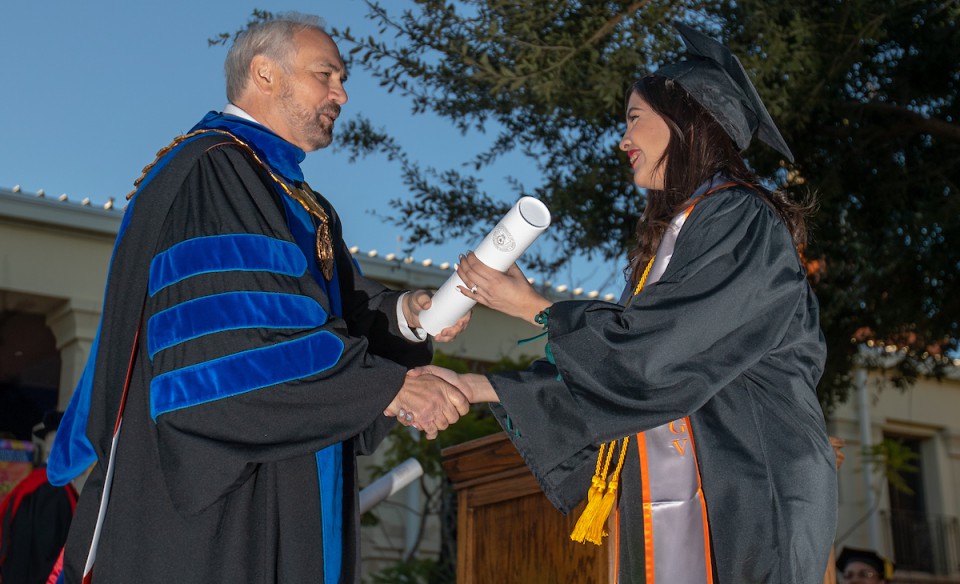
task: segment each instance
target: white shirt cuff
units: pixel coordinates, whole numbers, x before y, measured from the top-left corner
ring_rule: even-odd
[[[406,292],[399,297],[397,304],[397,319],[398,327],[403,335],[408,341],[415,342],[424,342],[427,338],[427,332],[422,328],[414,328],[409,325],[403,312],[402,306],[405,298],[411,292]]]

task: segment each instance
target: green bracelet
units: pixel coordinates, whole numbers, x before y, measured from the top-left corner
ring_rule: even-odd
[[[516,343],[520,345],[537,340],[548,334],[548,329],[549,307],[536,314],[534,318],[534,322],[540,325],[544,331],[536,336],[529,338],[520,340]]]
[[[534,321],[535,323],[541,325],[542,329],[547,329],[548,327],[549,312],[550,308],[548,307],[543,310],[536,315],[535,314]]]

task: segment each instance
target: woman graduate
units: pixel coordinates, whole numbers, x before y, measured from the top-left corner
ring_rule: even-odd
[[[666,66],[634,83],[627,92],[626,129],[619,147],[628,153],[636,185],[647,190],[647,207],[637,229],[638,246],[629,254],[628,284],[619,304],[596,301],[549,302],[532,288],[515,265],[503,275],[484,266],[471,254],[462,259],[458,273],[467,285],[461,292],[498,311],[545,326],[548,337],[548,357],[524,372],[459,376],[435,367],[426,368],[461,386],[473,402],[494,401],[493,410],[552,503],[566,513],[588,498],[572,538],[600,543],[607,530],[618,550],[619,583],[822,583],[836,525],[836,462],[815,390],[826,360],[817,302],[807,281],[798,251],[804,245],[806,210],[782,193],[765,189],[739,155],[754,135],[793,161],[793,157],[736,57],[720,44],[680,24],[688,59]]]

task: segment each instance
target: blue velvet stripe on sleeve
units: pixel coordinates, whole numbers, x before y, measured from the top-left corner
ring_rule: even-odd
[[[342,340],[330,332],[322,330],[301,338],[234,354],[165,373],[152,379],[150,388],[151,394],[151,413],[153,420],[165,413],[308,377],[321,372],[336,364],[342,353],[344,346]]]
[[[285,328],[293,329],[316,328],[322,326],[327,321],[327,313],[316,300],[307,296],[292,294],[243,291],[211,295],[184,302],[156,314],[149,319],[147,327],[148,350],[151,360],[159,352],[174,345],[209,334],[230,330],[250,328]]]
[[[96,360],[99,346],[101,321],[91,348],[84,370],[67,407],[48,460],[48,481],[57,486],[63,486],[79,476],[98,459],[96,453],[86,434],[86,429],[91,403]],[[143,190],[168,164],[185,145],[193,140],[196,136],[180,143],[157,161],[138,186],[137,194]],[[131,220],[138,197],[134,195],[128,204],[123,216],[114,245],[110,260],[111,266]],[[110,286],[108,281],[105,285],[104,297]]]
[[[305,273],[307,267],[306,258],[295,243],[262,235],[246,234],[233,234],[193,238],[179,243],[154,257],[151,262],[149,284],[150,297],[165,287],[199,274],[228,271],[266,271],[299,277]]]

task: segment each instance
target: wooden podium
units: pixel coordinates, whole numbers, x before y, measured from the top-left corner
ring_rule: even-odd
[[[541,492],[538,484],[505,434],[500,433],[443,449],[443,466],[458,494],[457,584],[610,584],[615,582],[612,542],[607,538],[603,546],[576,543],[568,538],[584,505],[566,517],[555,509]]]

